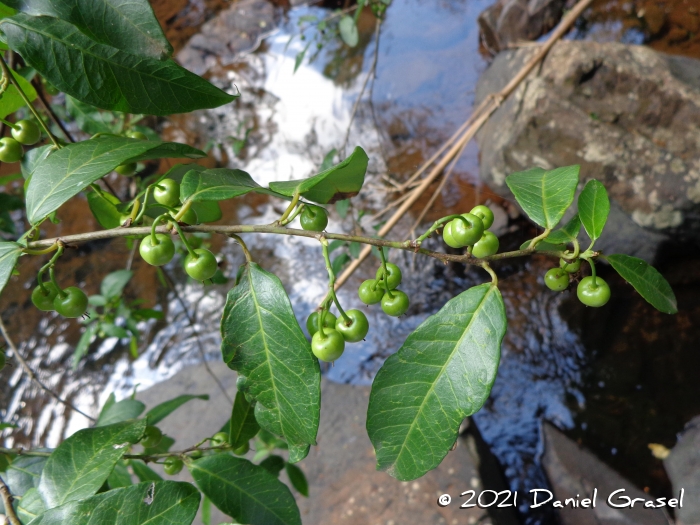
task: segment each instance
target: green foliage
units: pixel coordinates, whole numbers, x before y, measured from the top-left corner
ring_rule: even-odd
[[[352,154],[340,163],[312,177],[305,179],[270,183],[270,189],[285,196],[292,196],[298,194],[310,201],[322,204],[327,204],[355,196],[360,190],[363,184],[368,162],[368,156],[362,148],[356,147]]]
[[[669,314],[677,314],[677,302],[673,291],[668,283],[657,270],[641,259],[621,254],[607,256],[607,260],[620,275],[635,288],[635,289],[644,299],[661,312]]]
[[[377,454],[377,468],[388,472],[402,482],[418,478],[439,464],[457,439],[459,427],[464,418],[479,410],[488,397],[495,378],[500,357],[500,345],[506,329],[505,309],[499,290],[491,284],[482,284],[466,291],[447,302],[439,312],[425,320],[406,340],[400,349],[386,360],[374,380],[370,396],[367,420],[367,431]]]
[[[216,507],[240,523],[258,523],[268,525],[301,525],[301,518],[293,496],[287,487],[263,467],[255,465],[244,459],[222,454],[202,458],[189,464],[188,467],[197,485]]]
[[[577,239],[581,226],[581,221],[578,214],[575,214],[562,228],[552,231],[547,238],[547,243],[550,245],[573,243]]]
[[[251,191],[266,191],[252,179],[249,174],[243,171],[223,168],[200,171],[192,170],[187,172],[182,179],[181,196],[182,201],[190,200],[194,202],[203,201],[220,201],[243,195]]]
[[[127,422],[101,427],[80,430],[67,439],[52,453],[43,469],[38,489],[47,508],[54,508],[69,502],[80,500],[94,495],[106,480],[117,462],[127,450],[128,445],[136,443],[141,437],[146,426],[145,420]]]
[[[581,222],[592,241],[597,240],[600,236],[606,223],[610,208],[610,204],[606,189],[603,184],[596,180],[590,180],[585,186],[578,199],[578,209]]]
[[[308,445],[315,444],[320,412],[320,368],[295,317],[287,295],[279,279],[254,263],[248,263],[244,267],[237,285],[229,291],[221,323],[222,339],[222,356],[228,366],[246,378],[244,390],[247,397],[255,400],[255,417],[261,427],[284,439],[293,450],[291,461],[303,459],[308,451]]]
[[[13,242],[0,242],[0,291],[1,293],[13,272],[16,263],[22,252],[22,246]]]
[[[346,15],[341,18],[338,25],[340,35],[344,43],[350,47],[356,47],[359,41],[359,33],[354,18]]]
[[[209,395],[181,395],[168,401],[164,402],[149,410],[146,415],[148,420],[149,425],[155,425],[164,419],[173,412],[186,403],[194,399],[209,400]]]
[[[255,406],[247,400],[242,392],[237,392],[234,402],[228,430],[230,445],[234,448],[238,448],[242,446],[255,436],[258,432],[260,427],[255,418]]]
[[[5,0],[6,5],[30,15],[51,17],[63,20],[77,27],[80,31],[93,40],[134,54],[163,59],[171,55],[173,50],[166,38],[147,0],[62,0],[58,2],[50,0]]]
[[[152,141],[144,141],[122,137],[106,136],[68,145],[54,152],[34,166],[26,193],[27,207],[27,219],[33,224],[39,222],[85,188],[121,164],[153,159],[186,157],[195,158],[205,156],[203,152],[189,146],[175,143]]]
[[[141,402],[137,400],[127,398],[111,405],[102,411],[96,423],[96,427],[106,426],[134,419],[141,415],[145,409],[145,405]]]
[[[171,59],[162,60],[136,55],[93,41],[68,22],[51,17],[31,17],[19,12],[16,16],[0,21],[0,26],[10,46],[22,56],[26,63],[38,71],[56,87],[81,101],[100,108],[126,112],[165,115],[215,107],[231,102],[235,97],[224,92],[200,77],[184,69]],[[62,74],[65,70],[71,71],[70,75]]]
[[[541,168],[535,168],[522,172],[512,174],[506,177],[506,183],[525,212],[533,221],[543,228],[552,229],[557,225],[573,201],[576,188],[578,183],[580,166],[576,165],[546,171]]]
[[[59,507],[49,510],[30,523],[34,525],[64,525],[68,523],[74,525],[190,525],[194,519],[200,502],[200,493],[191,484],[171,481],[161,481],[157,483],[147,482],[116,489],[79,501],[73,501]]]
[[[0,98],[0,118],[4,118],[13,113],[24,106],[24,101],[14,85],[10,84]],[[30,101],[34,101],[36,99],[37,95],[36,91],[29,81],[27,80],[15,71],[12,71],[12,75],[19,84],[23,91]]]
[[[121,225],[121,220],[122,214],[117,207],[120,203],[118,198],[106,192],[95,190],[87,193],[87,200],[91,211],[101,226],[107,229],[115,228]]]

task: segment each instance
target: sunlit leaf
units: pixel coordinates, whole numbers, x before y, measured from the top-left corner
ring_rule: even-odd
[[[344,43],[350,47],[356,47],[359,41],[359,34],[357,26],[353,17],[346,15],[341,18],[338,26],[340,35]]]
[[[145,409],[145,405],[141,402],[134,399],[127,398],[111,405],[108,409],[101,413],[96,425],[97,427],[105,426],[134,419],[141,415]]]
[[[441,310],[424,321],[406,340],[398,352],[387,359],[374,380],[370,396],[367,420],[368,434],[375,448],[378,468],[403,481],[415,479],[438,466],[456,441],[460,425],[464,418],[478,411],[489,396],[499,364],[501,343],[506,329],[505,307],[498,288],[488,283],[473,287],[447,302]]]
[[[262,467],[255,465],[244,459],[222,454],[218,454],[199,459],[187,465],[197,485],[216,507],[240,523],[272,525],[301,525],[301,518],[295,500],[288,487]]]
[[[4,118],[25,106],[25,103],[21,96],[13,84],[9,84],[7,88],[0,98],[0,118]],[[32,84],[15,71],[11,73],[31,102],[36,99],[37,95],[36,91]]]
[[[146,413],[149,425],[155,425],[187,402],[195,399],[204,400],[209,400],[209,396],[205,394],[201,395],[194,395],[184,394],[155,406]]]
[[[540,168],[534,168],[527,171],[512,174],[506,177],[506,182],[513,193],[518,203],[532,220],[543,228],[551,229],[555,227],[573,201],[578,181],[580,166],[576,165],[546,171]]]
[[[315,445],[320,413],[320,371],[318,363],[297,321],[286,293],[279,279],[254,263],[247,263],[244,267],[237,285],[229,291],[221,323],[222,337],[222,356],[227,365],[246,378],[244,389],[248,398],[255,400],[255,417],[260,426],[274,434],[283,437],[291,446],[304,448],[311,443]]]
[[[0,294],[11,277],[11,275],[16,263],[22,252],[22,246],[13,242],[0,242]]]
[[[558,229],[551,232],[547,238],[546,242],[551,245],[572,243],[576,240],[581,228],[581,222],[577,213],[561,228]]]
[[[578,199],[578,209],[581,222],[592,241],[594,241],[600,237],[608,217],[610,209],[610,203],[605,186],[597,180],[590,180],[585,186]]]

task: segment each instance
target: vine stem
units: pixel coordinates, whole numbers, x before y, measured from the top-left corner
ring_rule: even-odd
[[[229,237],[233,239],[240,246],[244,253],[247,262],[250,263],[254,261],[251,254],[242,238],[235,234],[229,234]]]
[[[536,253],[534,248],[498,253],[478,260],[468,255],[459,255],[433,251],[418,247],[414,241],[392,241],[378,238],[334,233],[323,233],[324,238],[404,250],[422,254],[445,262],[457,262],[481,267],[481,263],[526,256]],[[185,232],[192,232],[215,233],[229,236],[242,233],[257,233],[287,235],[318,239],[318,232],[267,225],[195,225],[180,227]],[[30,242],[28,248],[33,250],[47,247],[58,241],[68,244],[74,244],[107,239],[134,236],[145,236],[151,233],[151,226],[125,228],[122,227]],[[564,251],[536,251],[539,254],[560,258],[564,255]],[[158,233],[171,233],[166,226],[159,226],[153,230]]]
[[[5,509],[5,512],[10,524],[11,525],[23,525],[20,521],[17,516],[13,506],[13,501],[14,499],[7,484],[0,478],[0,495],[2,498]]]
[[[545,229],[543,233],[538,236],[537,236],[531,240],[529,245],[528,248],[531,249],[535,249],[538,243],[547,238],[551,231],[551,229]]]
[[[12,351],[13,355],[29,378],[37,384],[42,389],[63,405],[82,415],[91,421],[95,421],[96,420],[67,401],[63,399],[55,392],[45,385],[36,375],[21,355],[10,336],[0,316],[0,331],[7,342],[8,345]]]
[[[17,81],[12,74],[2,55],[0,53],[0,67],[2,72],[15,87],[23,100],[38,122],[44,130],[56,148],[60,149],[60,145],[55,137],[51,132],[35,109]]]
[[[329,254],[327,238],[321,237],[320,240],[322,247],[323,255],[329,279],[328,294],[332,299],[338,309],[339,312],[343,318],[347,326],[351,326],[352,321],[341,306],[336,294],[334,286],[335,282],[335,274],[332,268]],[[319,320],[319,327],[323,328],[322,320]]]
[[[283,214],[277,222],[281,224],[285,224],[285,222],[297,205],[299,201],[300,197],[299,192],[295,192],[293,196],[292,200],[287,208]]]
[[[388,280],[389,274],[387,266],[387,262],[383,247],[382,246],[379,250],[383,272],[384,287],[387,295],[390,299],[394,299],[394,296],[389,286]]]

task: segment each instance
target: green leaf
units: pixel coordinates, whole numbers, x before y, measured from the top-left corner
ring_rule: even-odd
[[[540,241],[536,246],[535,251],[565,251],[568,247],[564,244],[551,244],[545,241]],[[530,244],[531,240],[527,240],[520,247],[520,251],[528,248]]]
[[[55,149],[51,143],[43,146],[35,147],[27,151],[20,162],[21,172],[24,179],[29,179],[35,168],[38,163],[50,155]]]
[[[550,233],[546,240],[547,244],[554,245],[572,243],[576,240],[579,233],[580,232],[581,222],[577,213],[561,228]]]
[[[138,55],[142,55],[160,59],[170,56],[173,50],[166,38],[147,0],[62,0],[58,2],[51,0],[4,0],[8,6],[33,16],[46,16],[60,19],[76,26],[87,36],[93,40]]]
[[[255,436],[258,432],[260,427],[255,418],[254,411],[254,405],[247,400],[242,392],[237,392],[234,402],[228,431],[229,435],[229,443],[234,448],[238,448],[242,446]]]
[[[91,135],[99,133],[119,133],[121,125],[114,113],[103,111],[89,104],[84,103],[66,94],[66,109],[68,113],[74,120],[76,125],[83,131]]]
[[[90,345],[93,341],[99,330],[99,323],[95,322],[90,324],[82,334],[74,350],[72,358],[72,369],[73,371],[77,370],[81,360],[86,354]]]
[[[21,499],[17,508],[17,512],[18,516],[24,523],[28,523],[34,520],[37,516],[41,515],[45,512],[46,508],[39,492],[37,488],[30,488]]]
[[[129,270],[122,269],[108,274],[103,278],[101,285],[101,295],[105,296],[108,299],[119,297],[122,293],[124,288],[132,278],[133,272]]]
[[[34,225],[88,186],[123,163],[162,158],[177,158],[186,157],[195,158],[205,156],[203,152],[183,144],[153,141],[145,141],[123,137],[107,136],[67,145],[53,153],[35,165],[26,195],[28,221]]]
[[[677,313],[677,300],[671,287],[664,277],[653,267],[641,259],[621,254],[607,255],[607,260],[620,275],[648,302],[658,310],[664,313],[673,314]]]
[[[178,408],[192,399],[209,400],[209,395],[181,395],[177,397],[162,403],[149,410],[146,415],[148,420],[148,425],[155,425],[164,419]]]
[[[344,43],[350,47],[356,47],[359,41],[359,33],[354,18],[346,15],[341,18],[338,26],[340,35]]]
[[[13,242],[0,242],[0,294],[11,277],[14,268],[18,259],[22,253],[22,246]]]
[[[54,86],[81,101],[103,109],[163,116],[175,113],[184,113],[199,109],[218,107],[234,100],[236,96],[229,95],[202,78],[186,70],[171,59],[161,61],[153,58],[134,55],[94,41],[84,35],[73,25],[57,18],[33,17],[20,13],[12,17],[2,20],[1,25],[9,45],[22,56],[27,64],[34,68]]]
[[[578,209],[581,221],[592,242],[600,237],[607,220],[610,209],[610,203],[605,186],[597,180],[590,180],[585,186],[578,199]]]
[[[331,265],[332,269],[335,274],[339,274],[344,266],[348,263],[351,259],[349,255],[345,253],[342,253],[335,258],[334,258]]]
[[[45,465],[38,488],[47,508],[56,507],[68,502],[87,498],[96,493],[108,477],[117,461],[122,457],[130,444],[134,444],[142,437],[146,424],[145,420],[140,420],[115,424],[109,426],[83,429],[77,432],[63,442],[51,455]]]
[[[291,445],[305,447],[310,444],[315,444],[320,414],[320,371],[318,363],[297,321],[286,293],[279,279],[253,262],[244,265],[238,284],[229,291],[221,323],[222,339],[222,356],[228,366],[246,378],[244,389],[247,398],[256,400],[255,417],[261,427],[283,438]]]
[[[21,96],[13,84],[9,84],[7,88],[0,98],[0,118],[4,118],[25,106],[25,103]],[[15,71],[12,71],[12,75],[17,81],[23,91],[31,101],[35,100],[37,96],[36,90],[31,83]]]
[[[306,199],[321,204],[333,203],[340,200],[348,199],[358,194],[363,185],[368,163],[368,156],[362,148],[356,147],[352,154],[340,163],[312,177],[305,179],[269,183],[270,189],[283,195],[291,197],[298,192]]]
[[[236,197],[263,188],[254,181],[249,174],[243,171],[223,168],[200,171],[191,170],[184,175],[181,185],[181,200],[204,201],[219,201]]]
[[[100,415],[96,424],[97,427],[101,427],[134,419],[141,415],[145,409],[145,405],[141,402],[134,399],[126,398],[112,405]]]
[[[285,465],[285,469],[292,485],[299,493],[306,497],[310,496],[309,495],[309,491],[308,482],[302,470],[298,466],[288,463]]]
[[[122,487],[127,487],[133,485],[132,479],[124,461],[122,459],[116,463],[112,472],[107,480],[110,489],[114,489]]]
[[[576,165],[546,171],[540,168],[534,168],[527,171],[511,174],[506,178],[506,182],[520,205],[528,216],[536,223],[544,228],[551,229],[555,227],[573,201],[578,181],[580,166]]]
[[[271,455],[263,460],[259,465],[276,477],[279,477],[279,473],[284,469],[286,463],[282,457],[277,455]]]
[[[337,201],[335,204],[336,210],[340,217],[344,220],[347,215],[347,214],[349,207],[350,201],[349,199],[345,199],[343,200]]]
[[[47,461],[46,457],[19,456],[13,460],[6,472],[2,475],[2,479],[6,482],[14,496],[21,497],[28,491],[38,486],[43,468]]]
[[[102,227],[108,229],[119,227],[121,224],[121,213],[116,206],[121,203],[118,198],[106,192],[98,191],[89,191],[87,195],[88,204],[92,213]]]
[[[214,201],[198,201],[192,203],[191,209],[195,211],[197,218],[200,223],[209,223],[217,221],[222,218],[222,212],[218,202]]]
[[[148,482],[108,491],[81,501],[72,502],[57,508],[51,509],[33,521],[31,525],[190,525],[194,519],[199,506],[200,498],[199,491],[189,483],[170,481]]]
[[[439,312],[425,320],[406,340],[398,352],[387,359],[374,380],[370,395],[367,420],[367,430],[376,452],[378,468],[403,481],[414,480],[439,465],[457,439],[459,427],[464,418],[479,410],[488,397],[495,379],[500,357],[500,347],[506,328],[505,308],[498,288],[487,283],[469,289],[447,302]]]
[[[293,496],[287,486],[262,467],[255,465],[244,459],[222,454],[200,458],[188,465],[190,471],[197,485],[216,507],[240,523],[272,525],[301,525],[300,514]]]
[[[138,479],[143,482],[150,481],[156,481],[154,482],[162,481],[162,477],[159,475],[144,463],[138,460],[130,461],[130,464],[134,472]]]

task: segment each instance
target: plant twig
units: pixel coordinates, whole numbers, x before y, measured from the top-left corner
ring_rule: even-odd
[[[502,103],[543,59],[556,42],[564,35],[575,21],[592,2],[592,0],[580,0],[562,19],[547,41],[539,48],[531,60],[526,63],[517,74],[499,93],[488,96],[472,115],[473,121],[440,161],[413,191],[410,196],[383,226],[378,232],[378,236],[383,237],[393,228],[429,186],[434,179],[438,177],[449,162],[474,136],[477,132]],[[370,247],[365,246],[357,259],[353,260],[350,264],[336,280],[336,289],[343,285],[369,255],[371,251]]]
[[[10,524],[11,525],[22,525],[14,509],[13,504],[14,499],[7,484],[0,477],[0,496],[2,499],[5,508],[5,512]]]
[[[51,107],[45,96],[41,83],[35,78],[32,83],[34,86],[39,101],[42,107],[54,124],[58,127],[69,142],[74,143],[76,142],[72,135],[66,128],[63,123],[58,117]]]
[[[29,366],[10,337],[1,317],[0,318],[0,330],[9,347],[12,351],[13,355],[29,378],[36,383],[43,390],[50,395],[56,400],[65,406],[75,411],[90,420],[95,422],[95,419],[60,397],[57,393],[52,390],[41,381]]]

